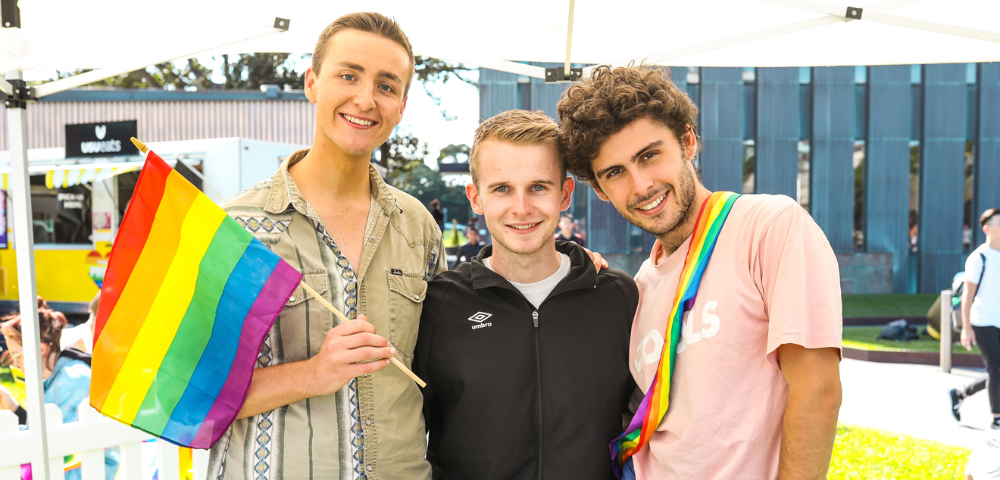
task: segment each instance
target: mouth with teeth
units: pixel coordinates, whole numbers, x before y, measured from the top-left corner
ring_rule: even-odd
[[[660,205],[664,202],[669,192],[664,192],[663,194],[655,198],[649,202],[644,205],[633,207],[637,210],[645,214],[650,214],[657,210]]]
[[[345,114],[340,114],[340,116],[350,123],[358,126],[365,127],[371,126],[377,123],[373,121],[364,119]]]
[[[536,227],[543,222],[535,222],[537,223],[525,224],[507,224],[508,227],[518,231],[527,231],[532,229]]]

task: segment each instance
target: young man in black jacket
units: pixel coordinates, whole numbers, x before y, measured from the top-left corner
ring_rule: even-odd
[[[622,271],[606,269],[597,273],[587,252],[573,242],[556,242],[554,237],[561,211],[569,206],[574,183],[567,173],[558,144],[558,128],[553,120],[541,113],[515,110],[502,113],[479,125],[469,161],[473,182],[466,189],[475,213],[483,215],[494,242],[470,262],[435,277],[428,285],[415,354],[414,371],[429,383],[424,390],[424,413],[429,433],[428,457],[436,478],[478,480],[501,479],[614,479],[607,444],[622,431],[622,416],[635,385],[627,366],[630,329],[639,297],[633,280]]]

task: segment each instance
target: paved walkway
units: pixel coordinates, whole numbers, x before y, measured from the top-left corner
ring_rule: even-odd
[[[845,359],[840,363],[843,388],[843,401],[839,418],[841,423],[872,427],[973,449],[981,443],[992,419],[987,393],[983,391],[967,399],[962,408],[962,422],[956,422],[950,413],[949,389],[962,387],[980,375],[982,370],[954,368],[950,374],[943,373],[938,366],[879,363]]]

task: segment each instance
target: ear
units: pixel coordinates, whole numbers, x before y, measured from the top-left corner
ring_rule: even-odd
[[[560,205],[560,211],[564,211],[569,208],[572,200],[572,193],[575,188],[575,181],[571,176],[567,176],[563,183],[562,188],[562,197]]]
[[[688,158],[684,159],[689,162],[693,161],[694,158],[697,152],[697,138],[689,124],[686,128],[686,132],[683,137],[682,141],[685,148],[685,152],[688,152]]]
[[[470,202],[471,207],[477,215],[483,215],[484,213],[483,209],[480,203],[481,199],[478,189],[474,183],[469,183],[466,187],[466,195]]]
[[[305,94],[307,98],[310,102],[315,104],[317,101],[315,87],[316,78],[317,74],[312,67],[308,67],[305,74]]]
[[[591,186],[600,199],[605,202],[610,202],[609,198],[603,191],[596,180],[593,180],[589,182]]]

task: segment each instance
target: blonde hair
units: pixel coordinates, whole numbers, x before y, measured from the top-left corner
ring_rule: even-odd
[[[411,45],[406,35],[395,21],[379,13],[373,12],[356,12],[341,16],[325,28],[319,37],[312,58],[312,68],[314,73],[318,75],[329,44],[330,37],[343,30],[352,29],[373,34],[391,40],[403,47],[409,59],[409,73],[404,91],[404,99],[408,95],[408,91],[411,84],[415,68],[415,62]]]
[[[489,140],[499,140],[521,145],[530,145],[549,144],[556,147],[562,178],[566,177],[566,165],[559,139],[559,127],[554,120],[540,111],[510,110],[498,114],[483,122],[476,130],[474,142],[470,152],[469,165],[474,184],[478,186],[479,177],[478,172],[479,153],[483,143]]]

